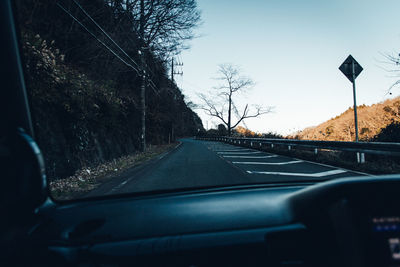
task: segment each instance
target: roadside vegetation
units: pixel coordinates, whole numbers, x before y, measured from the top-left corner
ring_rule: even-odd
[[[79,198],[84,196],[84,195],[92,190],[97,188],[106,182],[120,175],[130,169],[136,167],[149,161],[164,153],[168,152],[177,146],[177,142],[172,144],[150,146],[145,152],[137,152],[133,154],[120,157],[100,164],[96,166],[84,168],[76,171],[74,175],[63,179],[52,180],[49,185],[50,190],[52,197],[58,200],[66,200]]]
[[[400,129],[399,125],[400,121],[400,97],[396,97],[370,106],[362,105],[357,107],[358,114],[359,134],[360,141],[400,142]],[[345,141],[355,141],[354,113],[353,108],[349,108],[349,109],[337,116],[317,126],[313,127],[307,128],[289,137],[296,139],[307,140]]]
[[[194,37],[194,30],[199,23],[200,17],[195,0],[174,0],[168,1],[174,8],[162,1],[144,1],[146,6],[146,27],[143,31],[145,41],[144,45],[138,34],[139,1],[125,1],[83,0],[79,1],[17,0],[19,26],[22,33],[21,39],[24,71],[33,118],[35,138],[44,155],[47,175],[53,187],[59,189],[64,182],[58,179],[72,180],[77,187],[85,189],[88,182],[79,180],[86,170],[96,173],[98,166],[103,166],[97,172],[118,168],[113,165],[115,160],[124,162],[133,155],[136,159],[141,148],[142,107],[141,87],[142,77],[133,62],[139,63],[141,59],[138,52],[142,45],[147,46],[143,52],[147,76],[145,82],[146,138],[148,146],[158,147],[173,141],[182,136],[192,136],[203,129],[201,119],[186,104],[185,97],[175,83],[168,76],[171,56],[178,53],[187,47],[187,41]],[[129,59],[103,34],[82,10],[88,13],[130,57]],[[162,15],[166,16],[164,20],[159,21],[154,19]],[[74,20],[68,13],[73,15],[80,23]],[[180,16],[174,16],[174,12],[179,12]],[[127,67],[126,61],[134,68]],[[159,32],[152,31],[159,28]]]
[[[237,137],[258,138],[273,138],[280,139],[285,138],[285,137],[277,133],[272,132],[264,133],[259,133],[252,131],[249,129],[242,126],[237,126],[236,128],[232,130],[231,135],[233,137]],[[206,131],[201,131],[198,136],[206,136],[210,137],[217,136],[227,136],[228,134],[227,128],[226,128],[224,124],[219,124],[216,129],[210,129]]]

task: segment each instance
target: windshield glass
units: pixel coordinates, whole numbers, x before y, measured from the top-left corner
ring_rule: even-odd
[[[400,173],[400,105],[398,72],[400,68],[400,36],[397,0],[369,1],[354,0],[324,1],[288,1],[134,0],[17,0],[16,5],[16,19],[18,25],[25,77],[31,108],[36,141],[44,154],[48,181],[52,198],[62,200],[129,193],[195,189],[223,186],[307,182],[316,182],[334,178]]]

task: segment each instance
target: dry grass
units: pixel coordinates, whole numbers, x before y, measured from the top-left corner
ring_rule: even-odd
[[[84,168],[78,171],[72,176],[62,179],[50,181],[49,186],[52,197],[58,200],[64,200],[76,198],[98,187],[105,182],[115,177],[128,169],[139,165],[161,154],[170,150],[177,145],[175,144],[154,146],[149,147],[146,152],[140,152],[115,159],[99,165],[93,168]]]
[[[400,121],[400,97],[395,97],[397,98],[386,100],[386,101],[368,106],[363,105],[357,107],[358,115],[358,123],[360,140],[370,140],[384,128],[394,121]],[[353,108],[350,108],[340,115],[325,122],[315,127],[309,127],[298,133],[293,137],[297,139],[308,140],[344,141],[354,141],[355,137],[354,122],[354,113]]]

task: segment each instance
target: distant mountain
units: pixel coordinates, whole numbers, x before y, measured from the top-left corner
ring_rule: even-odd
[[[398,127],[392,127],[394,126],[398,126],[400,122],[400,97],[395,98],[369,106],[363,105],[357,107],[358,115],[358,120],[359,136],[360,140],[372,140],[374,139],[380,141],[381,138],[376,138],[390,126],[390,129],[398,129]],[[298,139],[309,140],[347,141],[355,141],[354,113],[353,108],[350,108],[341,114],[317,126],[307,128],[290,137]]]

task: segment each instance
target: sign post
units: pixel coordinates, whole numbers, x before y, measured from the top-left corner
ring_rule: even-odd
[[[356,91],[355,78],[356,80],[355,73],[355,65],[353,60],[352,63],[352,67],[353,83],[352,81],[353,86],[353,90],[354,108],[355,126],[356,143],[357,142],[359,141],[358,130],[358,119],[357,112],[356,95]]]
[[[358,142],[359,141],[358,132],[358,121],[357,114],[356,93],[356,88],[355,81],[357,77],[361,72],[363,69],[359,63],[350,55],[349,55],[339,68],[340,71],[352,82],[353,86],[354,111],[355,123],[355,132],[356,140],[354,141]]]
[[[356,88],[355,81],[357,77],[362,71],[363,69],[359,63],[350,55],[349,55],[339,68],[340,71],[352,82],[353,86],[353,90],[354,110],[355,132],[355,141],[357,142],[359,141],[358,130],[357,104],[356,103]],[[364,153],[361,153],[361,160],[360,157],[360,153],[357,153],[357,161],[363,163],[364,163],[365,159],[364,157]]]

